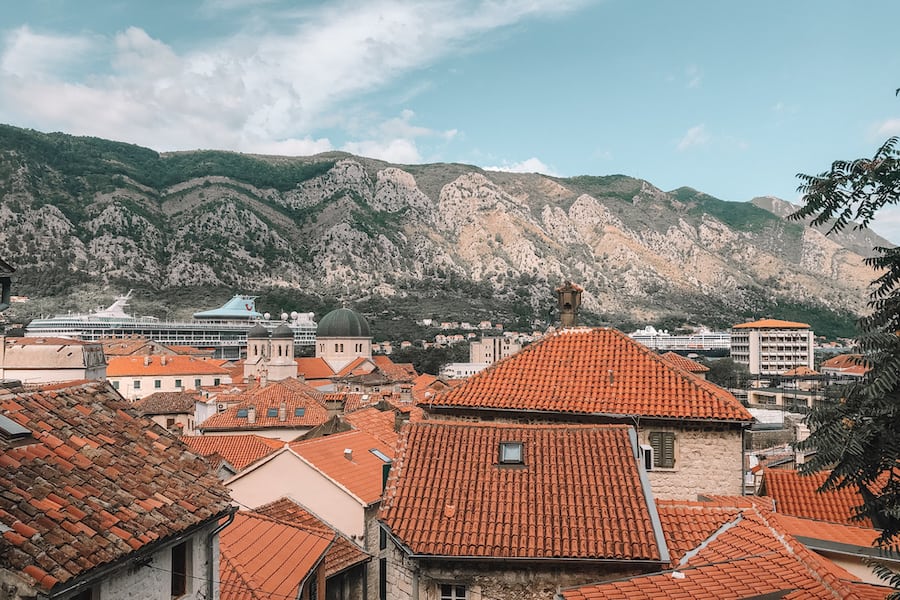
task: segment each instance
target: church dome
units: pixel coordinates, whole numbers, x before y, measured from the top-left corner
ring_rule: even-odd
[[[274,330],[271,337],[274,339],[291,339],[294,337],[294,333],[286,323],[282,323],[277,327]]]
[[[269,333],[266,327],[261,324],[257,323],[247,332],[247,338],[250,339],[269,338]]]
[[[318,322],[316,338],[367,338],[371,337],[369,326],[365,318],[352,310],[345,308],[339,308],[328,313]]]

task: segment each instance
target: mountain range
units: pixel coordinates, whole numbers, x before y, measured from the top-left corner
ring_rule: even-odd
[[[476,322],[487,319],[522,328],[553,320],[554,289],[569,279],[585,287],[581,320],[587,324],[609,323],[622,329],[650,324],[674,329],[686,325],[721,327],[763,315],[805,321],[829,335],[850,335],[854,318],[865,311],[869,283],[876,274],[862,263],[875,246],[891,245],[866,229],[831,236],[785,217],[797,208],[778,198],[757,198],[750,202],[728,202],[687,187],[664,191],[643,180],[621,175],[568,177],[494,172],[463,164],[396,165],[339,152],[302,157],[259,156],[217,151],[163,153],[119,142],[0,126],[0,255],[19,270],[13,291],[35,300],[12,310],[15,316],[95,307],[130,288],[136,288],[135,309],[159,316],[185,316],[241,292],[257,294],[270,310],[324,311],[343,303],[369,315],[378,337],[387,338],[404,329],[398,324],[425,317]]]

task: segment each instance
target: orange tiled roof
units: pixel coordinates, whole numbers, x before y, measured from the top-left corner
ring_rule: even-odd
[[[173,355],[150,355],[130,356],[113,356],[108,359],[107,377],[170,375],[228,375],[229,371],[221,366],[222,361],[185,356]]]
[[[185,446],[147,419],[133,417],[116,391],[105,382],[90,382],[17,393],[5,389],[0,397],[0,413],[32,432],[31,443],[17,446],[0,440],[0,521],[3,541],[0,545],[0,564],[35,581],[38,587],[46,591],[100,566],[126,558],[132,552],[226,514],[230,509],[229,493],[210,471],[206,462],[185,451]]]
[[[356,544],[293,500],[286,498],[283,498],[257,508],[253,511],[285,522],[309,528],[318,528],[336,535],[335,541],[326,554],[324,562],[326,577],[331,577],[355,566],[362,564],[371,560],[372,556],[363,550]]]
[[[357,357],[335,374],[339,378],[343,378],[373,372],[375,365],[369,358],[363,357]]]
[[[778,514],[777,519],[785,531],[798,538],[805,538],[862,547],[871,550],[882,532],[876,529],[790,516],[783,514]]]
[[[227,461],[232,466],[239,471],[284,447],[284,441],[253,435],[204,435],[202,436],[181,436],[180,439],[196,453],[205,457],[216,455]]]
[[[194,413],[196,398],[195,393],[183,392],[156,392],[137,401],[133,404],[134,408],[142,415],[154,415]]]
[[[775,597],[794,600],[826,598],[856,598],[853,585],[844,579],[852,576],[827,559],[811,552],[781,528],[774,514],[752,505],[725,507],[723,502],[706,507],[703,503],[660,502],[660,514],[666,538],[679,552],[680,556],[672,558],[674,570],[584,586],[562,591],[565,600],[633,600],[667,598],[722,600],[735,600],[771,594]]]
[[[220,533],[220,600],[260,600],[272,598],[298,598],[300,585],[313,571],[320,562],[334,539],[333,533],[284,522],[252,512],[238,512],[233,522]]]
[[[760,320],[733,325],[731,329],[809,329],[810,325],[805,323],[779,320],[775,319],[764,319]]]
[[[313,439],[290,442],[290,448],[319,471],[345,488],[367,506],[379,501],[382,495],[383,469],[384,461],[371,451],[376,450],[389,458],[393,458],[394,449],[365,432],[354,430]],[[347,449],[351,451],[351,460],[344,455]]]
[[[295,359],[298,366],[298,374],[303,376],[308,380],[327,379],[332,377],[335,373],[324,359],[316,357],[301,357]]]
[[[382,411],[372,407],[344,414],[344,420],[356,429],[366,432],[393,449],[396,447],[399,435],[395,428],[396,422],[396,416],[393,410]]]
[[[510,357],[467,379],[463,384],[433,398],[427,405],[439,408],[473,408],[544,412],[616,415],[639,415],[648,417],[749,422],[753,418],[734,396],[718,386],[673,367],[657,354],[617,330],[605,328],[563,330],[548,336]]]
[[[412,382],[418,375],[411,363],[395,363],[386,355],[374,355],[372,359],[379,369],[390,379],[395,382]]]
[[[870,527],[871,523],[868,519],[856,520],[852,518],[856,513],[855,507],[861,506],[863,502],[861,495],[856,491],[846,488],[819,493],[817,491],[829,475],[825,472],[803,475],[794,470],[784,470],[768,469],[764,471],[761,493],[774,499],[777,512],[787,515],[840,523],[859,525]]]
[[[668,352],[660,356],[675,366],[691,373],[704,373],[710,370],[707,366],[691,359],[683,356],[674,352]]]
[[[264,387],[255,387],[235,397],[237,403],[230,406],[224,411],[208,418],[200,424],[201,431],[225,431],[242,430],[247,431],[276,428],[291,429],[315,427],[325,422],[328,417],[327,410],[321,402],[322,394],[316,390],[294,379],[286,379],[270,383]],[[249,415],[237,416],[245,413],[252,405],[255,409],[255,423],[249,423]],[[282,403],[285,407],[285,420],[280,420],[279,416]]]
[[[414,555],[426,555],[497,558],[631,560],[668,561],[665,544],[654,535],[655,507],[648,506],[630,436],[634,430],[623,425],[561,426],[431,421],[410,424],[402,432],[398,457],[392,470],[380,518]],[[499,444],[512,441],[523,442],[524,465],[498,466]]]

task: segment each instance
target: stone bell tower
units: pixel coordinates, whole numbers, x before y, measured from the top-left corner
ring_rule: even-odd
[[[556,289],[558,297],[558,308],[560,315],[561,327],[565,328],[570,327],[574,327],[576,324],[577,311],[580,306],[583,288],[576,284],[567,281],[564,285]]]

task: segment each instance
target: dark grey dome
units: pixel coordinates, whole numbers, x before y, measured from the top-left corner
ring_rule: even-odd
[[[347,308],[341,308],[332,311],[325,315],[318,323],[316,337],[323,338],[367,338],[371,337],[369,326],[365,319],[357,313]]]
[[[250,339],[269,338],[269,333],[266,327],[261,324],[257,323],[247,333],[247,338]]]
[[[271,337],[274,339],[291,339],[294,337],[294,333],[286,323],[282,323],[277,327],[273,330]]]

